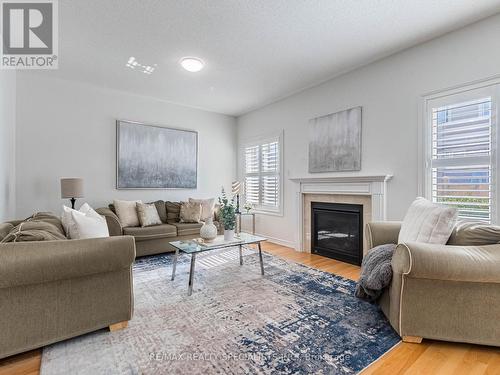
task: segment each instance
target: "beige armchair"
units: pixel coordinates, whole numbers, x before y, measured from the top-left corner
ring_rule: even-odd
[[[392,259],[393,277],[390,286],[379,299],[379,304],[393,327],[405,342],[421,342],[422,338],[500,346],[500,244],[481,246],[462,246],[438,245],[419,243],[403,243],[398,245]],[[366,229],[369,248],[386,243],[397,243],[401,222],[373,222],[368,224]]]

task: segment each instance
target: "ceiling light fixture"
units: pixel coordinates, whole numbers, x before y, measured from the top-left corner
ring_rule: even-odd
[[[203,69],[205,64],[204,63],[201,59],[194,57],[185,57],[181,59],[180,63],[182,67],[186,70],[190,72],[198,72]]]
[[[152,66],[141,64],[134,58],[136,57],[130,57],[127,62],[126,66],[134,70],[137,68],[140,71],[145,74],[152,74],[155,69],[157,65],[156,63]]]

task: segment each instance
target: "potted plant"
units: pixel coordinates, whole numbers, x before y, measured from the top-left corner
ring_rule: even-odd
[[[233,241],[234,237],[236,222],[236,209],[234,201],[234,197],[230,198],[229,199],[223,187],[222,190],[221,197],[219,197],[220,212],[219,214],[220,220],[224,228],[224,241]]]

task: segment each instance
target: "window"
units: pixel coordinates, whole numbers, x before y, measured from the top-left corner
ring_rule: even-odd
[[[489,223],[497,222],[496,213],[496,190],[495,183],[497,175],[496,164],[496,96],[497,87],[493,85],[487,87],[477,88],[458,93],[431,98],[426,101],[427,132],[426,141],[426,168],[425,188],[428,198],[435,202],[457,207],[460,218],[469,220],[482,221]]]
[[[281,211],[281,196],[282,192],[281,183],[282,179],[281,170],[281,135],[272,137],[249,143],[244,148],[244,171],[245,191],[246,201],[252,203],[258,211],[280,213]]]

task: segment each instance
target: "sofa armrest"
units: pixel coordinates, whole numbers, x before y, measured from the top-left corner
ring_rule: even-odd
[[[392,243],[397,244],[398,240],[399,233],[401,226],[401,221],[379,221],[377,222],[370,222],[366,224],[366,233],[368,249],[381,245],[386,244]]]
[[[397,247],[392,260],[392,266],[395,273],[402,274],[409,278],[472,282],[477,282],[500,283],[500,244],[481,246],[455,246],[430,244],[409,242],[400,244]]]
[[[5,243],[0,244],[0,288],[6,288],[24,285],[38,284],[81,277],[96,274],[106,273],[130,268],[135,258],[135,245],[134,238],[130,236],[121,236],[119,237],[99,238],[79,240],[62,240],[56,241]]]
[[[99,214],[105,217],[108,227],[109,235],[112,236],[118,236],[123,235],[123,229],[117,215],[107,207],[97,208],[96,210]]]

